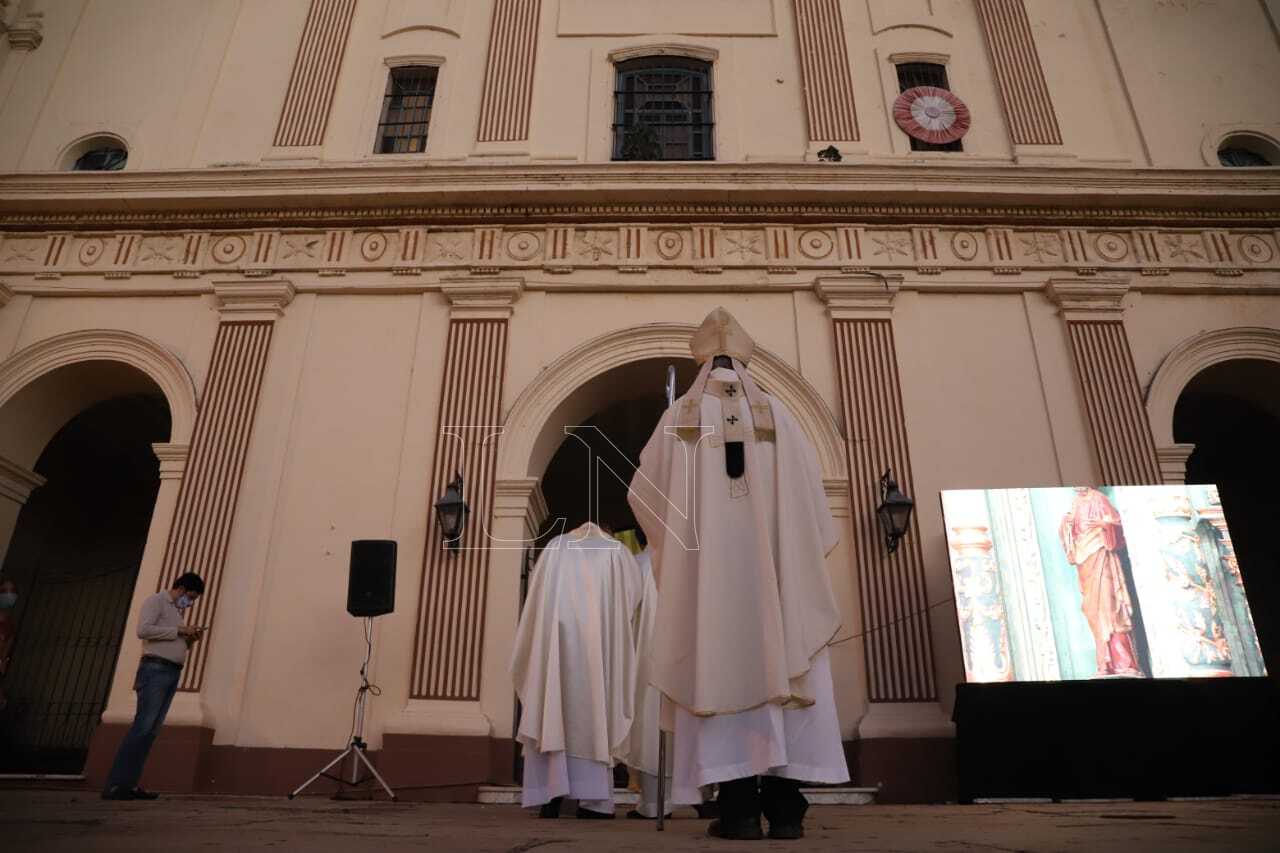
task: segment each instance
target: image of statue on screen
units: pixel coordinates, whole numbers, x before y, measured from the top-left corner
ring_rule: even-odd
[[[1218,489],[1211,485],[1101,486],[952,490],[941,494],[966,680],[973,682],[1260,676],[1267,673]]]
[[[1126,567],[1124,530],[1120,514],[1104,494],[1092,487],[1076,488],[1070,509],[1062,519],[1058,534],[1067,560],[1077,570],[1083,611],[1096,644],[1097,675],[1141,677],[1146,674],[1140,664],[1134,638],[1135,604]]]

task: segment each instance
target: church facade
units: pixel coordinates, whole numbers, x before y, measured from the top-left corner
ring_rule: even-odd
[[[0,722],[18,773],[63,773],[99,782],[133,713],[132,672],[141,647],[130,626],[141,600],[188,570],[209,583],[191,618],[211,630],[193,654],[148,771],[149,786],[180,791],[287,793],[345,745],[365,638],[345,609],[351,540],[398,541],[395,613],[375,619],[368,743],[383,776],[406,797],[469,799],[480,784],[512,783],[517,707],[507,667],[535,539],[577,494],[609,497],[629,474],[565,431],[594,424],[623,455],[656,424],[668,364],[687,386],[693,328],[713,307],[725,305],[758,342],[752,376],[793,411],[816,449],[841,540],[827,564],[845,621],[831,653],[841,726],[854,779],[890,802],[954,799],[953,691],[966,675],[939,493],[942,489],[1219,482],[1265,654],[1280,666],[1280,550],[1262,533],[1276,506],[1267,436],[1280,419],[1280,100],[1280,4],[1201,0],[382,0],[8,0],[0,12],[0,552],[19,591],[18,634]],[[887,469],[916,504],[909,531],[891,554],[875,514]],[[470,512],[458,549],[447,547],[433,507],[458,474]]]

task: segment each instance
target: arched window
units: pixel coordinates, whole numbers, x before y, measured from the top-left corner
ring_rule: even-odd
[[[1252,133],[1237,133],[1226,137],[1220,142],[1217,153],[1220,164],[1226,167],[1264,167],[1280,165],[1280,148],[1268,138]]]
[[[87,145],[76,146],[81,150],[74,153],[70,168],[74,171],[114,171],[124,169],[128,159],[128,152],[122,143],[110,138],[91,140]]]
[[[1263,167],[1271,165],[1265,157],[1249,149],[1238,147],[1224,147],[1219,149],[1218,156],[1221,165],[1228,167]]]
[[[679,56],[651,56],[616,63],[615,105],[613,159],[621,161],[648,160],[714,160],[711,67],[707,62]]]

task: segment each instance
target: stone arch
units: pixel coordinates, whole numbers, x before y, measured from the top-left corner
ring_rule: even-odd
[[[517,480],[541,476],[542,472],[531,469],[539,436],[555,410],[583,384],[609,370],[630,362],[655,358],[689,358],[689,344],[697,327],[689,324],[657,323],[614,331],[585,342],[554,360],[518,397],[505,419],[503,438],[499,445],[498,480]],[[751,362],[752,375],[787,405],[816,449],[825,479],[847,479],[842,434],[838,423],[815,388],[779,356],[757,346]]]
[[[197,412],[197,396],[194,383],[185,366],[177,356],[162,346],[137,334],[121,330],[98,329],[72,332],[52,337],[28,346],[0,364],[0,411],[17,394],[38,378],[62,367],[83,362],[98,361],[120,362],[136,369],[151,379],[166,397],[172,421],[170,444],[190,445]]]
[[[1240,327],[1205,332],[1184,340],[1166,356],[1149,385],[1146,397],[1146,405],[1155,443],[1160,448],[1174,446],[1173,421],[1176,404],[1183,391],[1193,378],[1205,369],[1221,362],[1244,359],[1280,362],[1280,329],[1257,327]]]

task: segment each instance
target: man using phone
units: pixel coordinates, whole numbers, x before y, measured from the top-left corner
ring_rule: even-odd
[[[150,596],[142,605],[136,634],[143,640],[143,650],[134,684],[137,695],[137,709],[133,723],[120,745],[101,797],[110,800],[153,800],[158,796],[141,788],[138,784],[151,747],[162,725],[179,683],[182,669],[190,647],[202,637],[205,628],[184,624],[184,611],[195,603],[204,590],[204,581],[196,573],[187,572],[176,579],[170,589]]]

